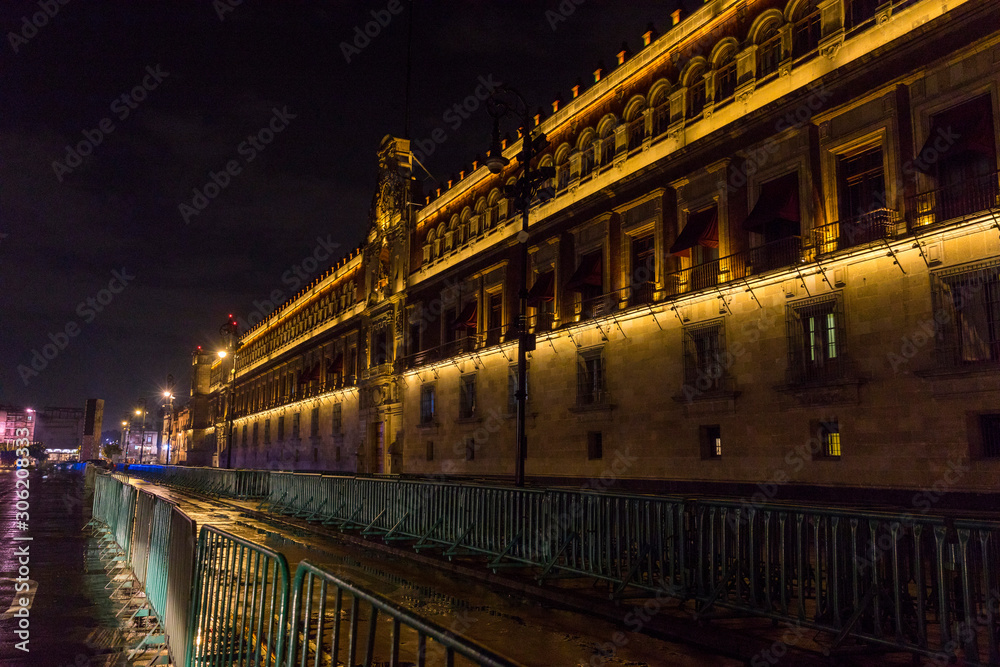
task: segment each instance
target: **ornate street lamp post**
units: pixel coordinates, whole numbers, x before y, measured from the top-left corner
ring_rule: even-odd
[[[232,469],[232,464],[234,408],[237,354],[239,346],[238,337],[238,324],[231,314],[229,319],[220,329],[220,334],[227,338],[228,352],[224,350],[218,352],[219,358],[225,358],[228,354],[231,358],[231,376],[229,396],[226,405],[227,425],[226,436],[226,467]]]
[[[172,405],[174,397],[170,391],[164,391],[164,397],[168,402],[167,406],[168,412],[168,428],[167,435],[165,464],[170,466],[170,458],[173,429],[173,405]]]
[[[135,413],[136,416],[141,415],[142,419],[141,429],[140,444],[139,464],[143,463],[145,439],[145,429],[146,407],[146,401],[143,397],[138,403],[143,407],[140,409],[136,408]]]
[[[494,121],[490,151],[484,163],[492,174],[500,174],[511,161],[503,156],[499,128],[500,119],[509,116],[519,119],[521,124],[522,148],[517,158],[521,167],[521,173],[516,183],[505,187],[505,193],[522,215],[522,227],[517,236],[521,251],[522,271],[518,295],[519,299],[519,313],[517,325],[518,347],[516,403],[515,486],[523,487],[526,450],[527,353],[535,349],[535,335],[530,333],[527,321],[528,279],[529,275],[528,230],[530,206],[535,195],[544,196],[539,190],[540,185],[555,174],[553,167],[532,168],[531,162],[548,144],[544,134],[537,132],[532,137],[529,110],[522,96],[510,86],[502,86],[487,99],[487,108]]]

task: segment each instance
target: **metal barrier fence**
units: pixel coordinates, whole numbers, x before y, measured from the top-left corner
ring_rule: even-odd
[[[1000,664],[1000,523],[789,505],[746,505],[739,502],[557,489],[522,489],[456,482],[272,472],[260,508],[391,540],[406,540],[416,549],[440,548],[447,557],[476,552],[489,558],[489,568],[532,566],[540,581],[560,573],[583,575],[610,582],[611,597],[620,597],[629,588],[696,601],[701,617],[715,606],[822,630],[832,634],[831,653],[852,640],[930,656],[962,657],[969,665]]]
[[[190,598],[190,571],[194,556],[194,539],[185,539],[185,528],[193,536],[192,524],[173,503],[125,483],[116,476],[98,473],[94,480],[95,486],[92,524],[105,530],[107,543],[117,545],[120,555],[113,557],[118,566],[127,570],[128,574],[145,592],[145,601],[159,623],[151,628],[134,652],[140,651],[148,645],[162,641],[156,631],[162,627],[175,657],[185,656],[188,636],[186,623],[178,624],[177,619],[186,621]]]
[[[149,465],[130,464],[119,472],[132,475],[155,482],[213,496],[222,496],[239,499],[254,499],[266,497],[268,493],[268,486],[270,475],[269,471],[221,469],[217,468]]]
[[[194,640],[185,665],[247,665],[276,667],[282,664],[289,596],[289,567],[283,554],[240,538],[215,527],[202,525],[199,536],[195,578],[194,603],[189,636]]]
[[[369,667],[373,665],[428,664],[454,665],[456,657],[465,658],[474,664],[492,667],[514,667],[515,664],[468,639],[457,636],[443,627],[420,617],[383,596],[345,580],[307,561],[302,561],[297,568],[293,588],[290,626],[293,632],[288,648],[287,667],[314,665],[359,665]],[[387,628],[385,623],[380,624],[380,614],[392,621]]]

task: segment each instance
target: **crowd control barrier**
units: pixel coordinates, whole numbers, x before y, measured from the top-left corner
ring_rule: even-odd
[[[150,647],[168,644],[177,664],[183,664],[189,642],[187,624],[190,601],[191,564],[194,560],[193,524],[173,503],[123,482],[120,478],[102,472],[95,475],[94,504],[90,526],[103,538],[102,544],[114,547],[102,552],[115,571],[127,579],[117,588],[135,591],[144,590],[145,598],[132,613],[132,617],[151,616],[153,621],[140,643],[132,651],[133,657]]]
[[[289,570],[284,554],[240,538],[215,527],[202,525],[199,535],[195,577],[194,600],[190,634],[194,641],[186,665],[258,665],[264,667],[276,667],[282,664],[289,596]]]
[[[288,645],[287,667],[314,665],[357,665],[368,667],[373,665],[428,664],[456,665],[456,657],[464,658],[473,664],[492,667],[515,667],[513,663],[466,638],[458,636],[439,625],[420,617],[385,597],[348,581],[305,560],[299,564],[294,580],[291,611],[292,641]],[[381,623],[382,615],[388,619],[390,623]]]
[[[881,513],[800,505],[771,504],[565,489],[527,489],[445,481],[258,471],[254,489],[263,494],[258,508],[380,538],[408,542],[415,550],[438,549],[446,556],[482,554],[491,568],[532,567],[540,581],[560,575],[583,575],[608,582],[611,598],[633,594],[625,589],[695,600],[698,617],[704,618],[716,607],[828,632],[831,655],[855,642],[937,658],[960,658],[970,665],[1000,665],[1000,523],[938,517],[928,514]],[[166,479],[165,467],[149,466],[150,478]]]

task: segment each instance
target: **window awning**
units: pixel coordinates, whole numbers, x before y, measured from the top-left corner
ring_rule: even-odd
[[[579,266],[567,283],[566,287],[570,290],[579,292],[583,291],[586,287],[603,287],[602,253],[598,251],[583,256]]]
[[[914,163],[917,169],[929,174],[935,174],[935,166],[940,159],[963,154],[972,153],[996,159],[996,153],[992,113],[992,103],[989,95],[984,95],[942,112],[933,116],[929,134]]]
[[[742,229],[749,232],[762,233],[766,227],[777,225],[798,226],[800,219],[798,177],[797,171],[764,183],[761,189],[760,195],[753,209],[742,224]]]
[[[299,384],[305,384],[314,380],[318,380],[320,375],[320,364],[317,363],[307,372],[301,374],[298,381]]]
[[[690,214],[686,224],[679,234],[675,242],[670,249],[670,254],[687,257],[691,248],[699,245],[705,247],[718,248],[718,229],[717,210],[715,206]]]
[[[338,354],[335,358],[328,363],[327,368],[327,373],[341,373],[343,369],[343,354]]]
[[[477,329],[477,301],[473,300],[466,304],[466,305],[456,319],[452,322],[451,327],[453,330],[468,329]]]
[[[538,276],[528,294],[527,305],[533,307],[538,307],[541,303],[554,301],[554,271],[548,271]]]

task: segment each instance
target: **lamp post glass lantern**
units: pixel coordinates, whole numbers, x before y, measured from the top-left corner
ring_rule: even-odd
[[[535,349],[535,335],[529,332],[527,313],[529,263],[528,240],[529,212],[533,198],[541,189],[543,183],[554,176],[554,169],[550,167],[533,168],[531,162],[547,145],[547,138],[540,132],[531,133],[531,115],[523,97],[512,87],[503,85],[487,99],[487,109],[494,121],[489,154],[484,162],[492,174],[500,174],[510,163],[510,159],[504,156],[500,136],[500,120],[509,116],[519,120],[522,138],[521,150],[518,156],[521,172],[516,182],[504,188],[505,195],[521,213],[522,227],[516,238],[520,245],[521,269],[519,290],[517,382],[515,395],[516,405],[515,464],[514,485],[520,487],[524,485],[524,467],[527,447],[525,430],[527,391],[527,352]]]

